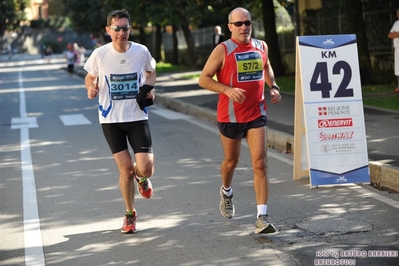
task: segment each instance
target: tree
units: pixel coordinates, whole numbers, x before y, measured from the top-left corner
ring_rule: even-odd
[[[165,10],[168,10],[167,17],[167,21],[174,25],[179,25],[183,32],[187,46],[187,58],[190,58],[190,62],[194,62],[194,66],[197,66],[197,58],[194,39],[192,35],[191,28],[189,28],[198,23],[200,17],[202,17],[198,15],[204,7],[201,1],[170,0],[168,0],[164,2],[165,4]]]
[[[156,62],[160,62],[162,59],[161,53],[162,45],[162,28],[161,24],[157,23],[155,25],[156,30],[155,47],[155,51],[153,55],[153,56],[156,61]]]
[[[176,25],[172,25],[172,29],[173,45],[172,60],[172,64],[178,65],[179,64],[178,47],[177,28],[177,26]]]
[[[3,36],[3,35],[6,30],[10,20],[12,21],[16,18],[15,9],[15,4],[13,0],[6,0],[0,2],[0,35]]]
[[[212,6],[212,10],[216,10],[218,14],[224,14],[225,20],[227,25],[227,17],[230,11],[233,9],[232,6],[238,7],[240,6],[250,11],[253,19],[255,20],[258,17],[262,17],[263,26],[265,33],[265,40],[268,45],[269,49],[269,53],[268,55],[274,70],[276,76],[280,76],[285,75],[285,72],[281,57],[279,46],[278,37],[276,29],[276,25],[275,6],[281,6],[277,0],[254,0],[250,1],[232,0],[230,5],[226,5],[223,1],[216,0],[210,1],[206,1],[208,5]],[[203,16],[207,16],[206,12]]]
[[[70,18],[71,26],[76,32],[81,33],[91,33],[102,37],[104,32],[104,28],[106,25],[106,17],[109,11],[108,6],[104,3],[107,1],[89,0],[82,1],[80,0],[65,0],[65,9],[69,11],[66,15]]]
[[[278,37],[276,29],[275,8],[275,4],[279,5],[280,4],[276,1],[271,0],[267,0],[262,2],[262,12],[263,24],[265,32],[265,40],[268,45],[269,49],[268,55],[276,77],[285,75],[285,72],[281,57],[279,45]]]
[[[27,0],[2,0],[4,1],[0,1],[0,36],[4,36],[3,35],[6,30],[15,30],[19,28],[20,22],[26,19],[25,12],[24,12],[27,2]]]
[[[361,0],[344,0],[345,10],[347,20],[347,24],[349,32],[357,35],[357,43],[359,56],[359,60],[361,79],[363,85],[368,84],[375,84],[375,76],[371,64],[370,56],[368,48],[368,40],[367,40],[365,27],[363,19],[363,8]]]

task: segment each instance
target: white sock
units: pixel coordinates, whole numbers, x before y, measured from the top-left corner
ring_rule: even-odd
[[[259,218],[259,215],[266,215],[267,213],[267,205],[257,205],[257,218]]]
[[[232,195],[233,191],[231,186],[227,188],[226,188],[222,186],[222,190],[223,194],[229,197]]]

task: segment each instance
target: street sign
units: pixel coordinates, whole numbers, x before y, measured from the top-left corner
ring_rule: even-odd
[[[299,179],[307,174],[310,179],[311,187],[352,183],[369,183],[370,180],[362,96],[356,39],[356,35],[330,35],[326,36],[298,36],[296,43],[296,86],[294,148],[294,179]],[[302,157],[307,155],[307,159]]]

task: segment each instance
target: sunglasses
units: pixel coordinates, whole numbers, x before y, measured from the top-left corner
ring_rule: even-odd
[[[125,26],[107,26],[117,32],[119,32],[120,30],[124,30],[122,31],[126,32],[132,27],[129,25]]]
[[[245,26],[250,26],[252,23],[252,21],[248,20],[246,21],[242,21],[232,22],[228,24],[232,24],[237,27],[241,27],[244,23]]]

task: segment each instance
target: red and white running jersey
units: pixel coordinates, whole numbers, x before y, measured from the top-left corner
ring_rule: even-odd
[[[217,122],[245,123],[250,122],[266,114],[266,103],[264,97],[264,68],[268,61],[265,49],[267,44],[263,41],[252,38],[250,43],[246,44],[242,44],[238,43],[231,38],[221,44],[225,47],[225,62],[223,68],[217,74],[218,82],[222,83],[230,87],[236,87],[246,90],[245,94],[246,98],[242,104],[230,100],[224,93],[219,94],[217,118]]]

